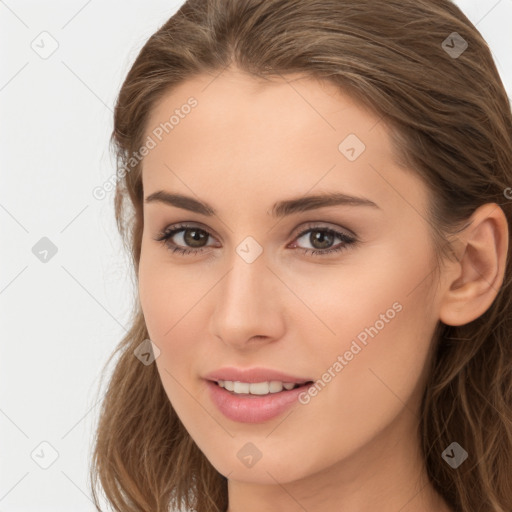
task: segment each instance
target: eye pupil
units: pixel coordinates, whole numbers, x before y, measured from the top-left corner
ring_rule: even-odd
[[[317,248],[320,249],[324,249],[329,246],[332,242],[332,239],[333,235],[324,231],[316,230],[318,231],[312,231],[310,236],[312,245],[316,247],[316,242],[320,241],[320,247]],[[327,239],[327,244],[325,243],[325,239]]]
[[[206,230],[194,226],[178,225],[172,229],[172,226],[159,237],[155,239],[159,242],[163,242],[172,253],[179,253],[185,255],[201,253],[209,246],[205,244],[212,235]],[[345,233],[324,227],[312,227],[301,232],[296,238],[303,238],[309,232],[309,242],[313,248],[306,248],[295,245],[295,248],[300,248],[304,254],[319,255],[326,255],[341,251],[356,243],[357,239],[345,234]],[[336,237],[343,242],[337,246],[332,247]],[[179,234],[179,239],[175,240],[173,238]]]
[[[204,232],[200,230],[194,229],[186,229],[184,236],[185,242],[192,247],[202,247],[200,242],[205,240],[208,235]],[[192,236],[186,236],[190,233],[192,233]],[[199,244],[196,243],[199,242]]]

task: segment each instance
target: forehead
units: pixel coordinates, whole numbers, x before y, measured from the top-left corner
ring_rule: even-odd
[[[216,75],[205,74],[196,76],[176,86],[154,105],[147,123],[146,132],[150,133],[152,127],[156,127],[162,122],[168,121],[174,112],[178,114],[181,109],[188,111],[173,120],[174,125],[171,131],[177,141],[184,125],[193,125],[194,131],[199,135],[213,131],[217,135],[228,132],[243,125],[246,129],[237,136],[250,135],[286,126],[287,130],[280,136],[303,135],[306,130],[311,132],[326,130],[336,131],[348,127],[354,131],[362,133],[372,128],[380,120],[380,116],[371,112],[362,105],[356,102],[332,83],[295,74],[269,79],[258,78],[237,70],[226,70]],[[196,104],[191,110],[186,106],[192,97]],[[178,130],[178,124],[182,125],[182,129]]]
[[[148,193],[165,188],[206,198],[235,191],[239,205],[266,207],[262,198],[277,199],[304,194],[313,188],[328,190],[332,188],[352,195],[365,195],[379,204],[386,202],[399,209],[400,190],[406,191],[410,202],[418,208],[426,208],[426,192],[418,178],[395,165],[388,127],[381,118],[338,89],[334,84],[298,75],[291,75],[266,81],[239,71],[227,70],[219,74],[200,75],[181,83],[158,102],[151,111],[145,133],[157,143],[143,160],[143,187]]]

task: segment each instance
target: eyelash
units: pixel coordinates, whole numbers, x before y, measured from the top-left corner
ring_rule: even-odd
[[[315,226],[308,226],[308,228],[299,233],[295,238],[296,239],[311,231],[317,231],[333,235],[341,239],[343,243],[337,247],[323,250],[304,248],[297,247],[305,254],[318,255],[323,256],[342,251],[356,244],[359,240],[346,234],[327,227]],[[192,253],[197,254],[203,252],[206,248],[192,249],[185,249],[175,244],[169,240],[176,234],[187,229],[195,229],[211,236],[207,231],[194,225],[178,224],[180,225],[170,226],[158,235],[155,240],[164,244],[166,248],[174,253],[178,252],[183,255]]]

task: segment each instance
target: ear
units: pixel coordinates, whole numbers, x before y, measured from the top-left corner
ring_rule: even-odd
[[[447,284],[440,303],[440,319],[443,323],[454,326],[466,324],[481,316],[491,305],[496,297],[503,282],[507,257],[509,238],[509,231],[506,217],[500,206],[495,203],[488,203],[479,207],[470,218],[470,225],[457,236],[461,243],[458,263],[448,267]]]

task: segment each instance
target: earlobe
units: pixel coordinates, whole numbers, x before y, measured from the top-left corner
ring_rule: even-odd
[[[467,324],[479,317],[487,311],[496,297],[503,282],[507,258],[509,237],[509,230],[506,217],[500,206],[495,203],[488,203],[476,209],[471,217],[470,225],[457,237],[462,244],[459,262],[450,268],[446,281],[446,285],[439,312],[440,320],[445,324],[454,326]]]

